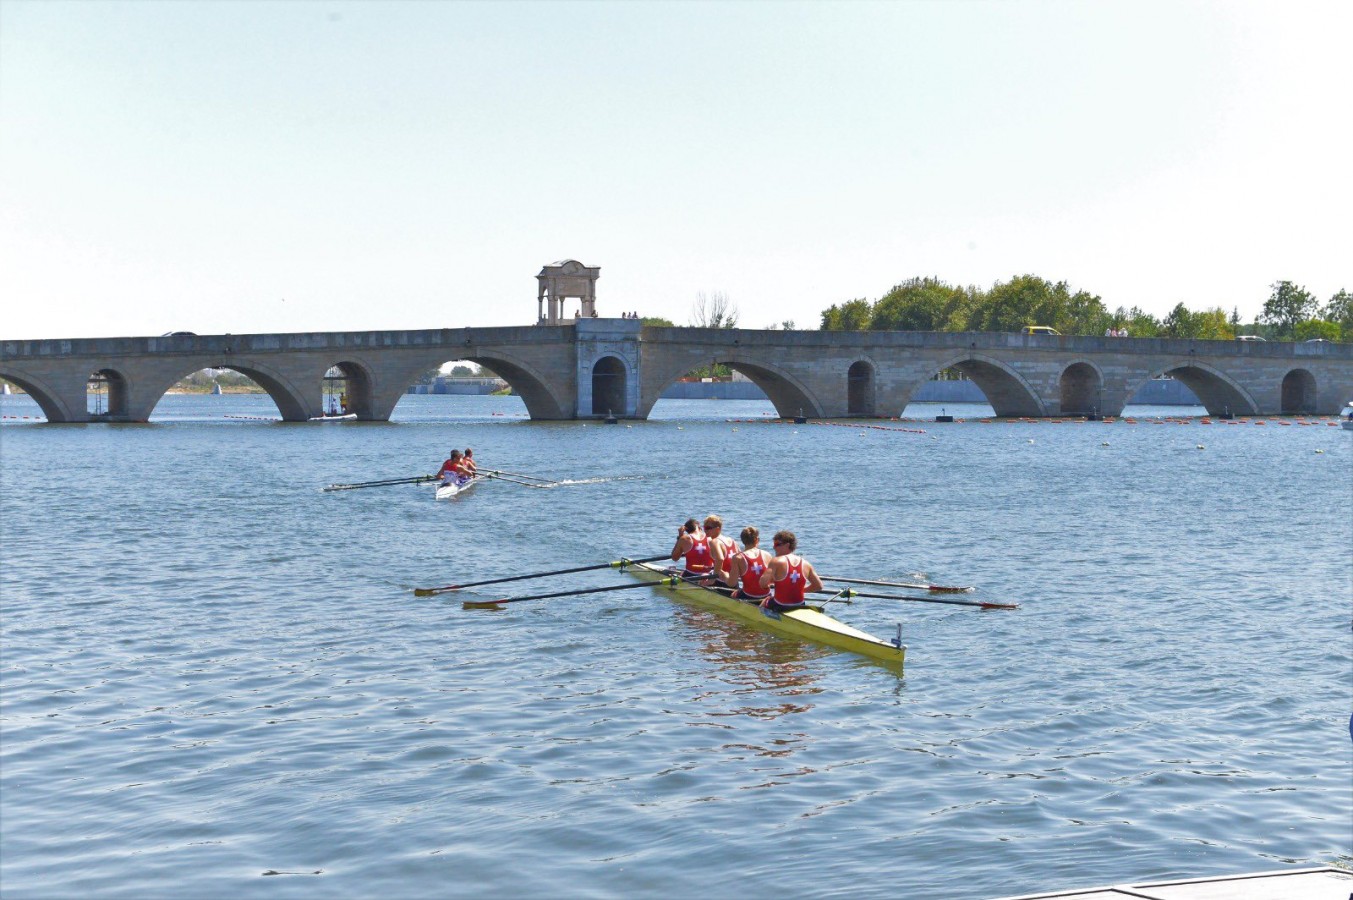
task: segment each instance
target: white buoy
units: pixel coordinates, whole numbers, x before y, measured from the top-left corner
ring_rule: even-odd
[[[1196,445],[1196,449],[1201,450],[1205,449],[1205,445],[1201,444],[1197,444],[1199,445]]]

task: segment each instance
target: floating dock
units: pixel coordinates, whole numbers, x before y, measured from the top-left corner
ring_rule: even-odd
[[[1009,897],[1001,900],[1122,900],[1353,900],[1353,872],[1331,867],[1291,869],[1222,877],[1108,886],[1104,887]]]

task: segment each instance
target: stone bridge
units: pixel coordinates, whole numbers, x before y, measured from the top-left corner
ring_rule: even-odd
[[[845,332],[644,327],[639,320],[591,318],[560,325],[428,330],[0,341],[0,375],[30,392],[50,422],[146,421],[165,392],[185,376],[205,368],[229,368],[249,376],[271,395],[285,421],[303,421],[323,415],[325,374],[336,367],[342,374],[349,410],[365,421],[386,421],[409,386],[429,370],[451,360],[471,360],[499,374],[521,396],[532,419],[646,418],[665,388],[696,367],[719,362],[742,372],[765,392],[781,415],[837,418],[899,415],[920,386],[946,368],[962,372],[982,390],[998,417],[1117,416],[1138,388],[1154,377],[1170,375],[1187,385],[1212,415],[1335,414],[1353,395],[1353,344],[1256,342],[1028,335],[999,333]],[[90,412],[90,377],[107,384],[105,409]]]

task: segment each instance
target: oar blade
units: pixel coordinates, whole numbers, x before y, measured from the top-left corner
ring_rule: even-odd
[[[501,601],[465,601],[461,604],[463,609],[491,609],[500,610],[504,608]]]
[[[455,591],[460,589],[461,585],[449,585],[445,586],[432,588],[415,588],[414,591],[415,596],[432,596],[447,592]]]

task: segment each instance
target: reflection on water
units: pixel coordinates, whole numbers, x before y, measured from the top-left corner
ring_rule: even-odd
[[[735,698],[735,705],[716,704],[712,717],[743,716],[772,720],[788,714],[806,713],[814,707],[810,699],[823,690],[813,682],[819,670],[808,664],[834,652],[828,648],[751,629],[743,623],[679,602],[674,607],[674,618],[705,659],[716,663],[719,682],[728,687],[712,686],[699,695],[701,699]],[[742,701],[752,698],[763,700],[775,698],[775,703],[748,704]],[[781,751],[766,751],[767,755],[786,755],[792,748]]]

